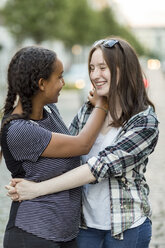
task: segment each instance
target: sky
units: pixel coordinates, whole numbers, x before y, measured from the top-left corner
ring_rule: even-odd
[[[120,10],[124,15],[126,19],[131,26],[164,26],[165,28],[165,0],[115,0],[113,1],[117,3]]]

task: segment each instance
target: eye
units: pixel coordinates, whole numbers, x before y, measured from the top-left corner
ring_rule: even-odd
[[[62,79],[63,78],[63,74],[62,73],[59,77],[59,79]]]
[[[94,67],[92,65],[90,68],[90,72],[94,71]]]
[[[104,70],[108,67],[104,66],[101,66],[100,69],[102,70]]]

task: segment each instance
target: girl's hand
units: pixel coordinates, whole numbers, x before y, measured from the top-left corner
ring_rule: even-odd
[[[103,96],[98,96],[96,91],[94,88],[89,92],[88,99],[93,106],[96,107],[96,106],[106,109],[104,110],[108,110],[108,105],[107,98]]]
[[[5,188],[8,190],[7,195],[8,196],[12,199],[10,200],[17,201],[18,201],[19,197],[18,192],[17,194],[16,188],[9,185],[5,185]]]
[[[14,180],[13,178],[10,184],[10,185],[5,186],[5,187],[8,191],[7,195],[13,200],[16,201],[29,200],[35,198],[39,196],[38,193],[39,192],[37,186],[38,184],[34,182],[25,180],[24,179],[16,178]]]

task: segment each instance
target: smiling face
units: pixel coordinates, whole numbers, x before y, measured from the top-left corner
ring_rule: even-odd
[[[58,102],[58,97],[60,94],[60,92],[65,83],[64,84],[63,73],[63,66],[62,62],[58,59],[57,59],[54,66],[55,68],[55,69],[52,73],[49,79],[47,80],[46,81],[45,95],[47,100],[47,103],[54,103]]]
[[[111,78],[111,74],[109,68],[106,63],[104,59],[103,54],[100,48],[97,48],[93,53],[91,57],[91,60],[89,65],[90,71],[90,78],[93,85],[96,89],[99,96],[107,96],[108,98],[110,85]]]

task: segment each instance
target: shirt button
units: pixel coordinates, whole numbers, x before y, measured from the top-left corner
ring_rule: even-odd
[[[125,182],[125,178],[123,176],[121,179],[122,182]]]

